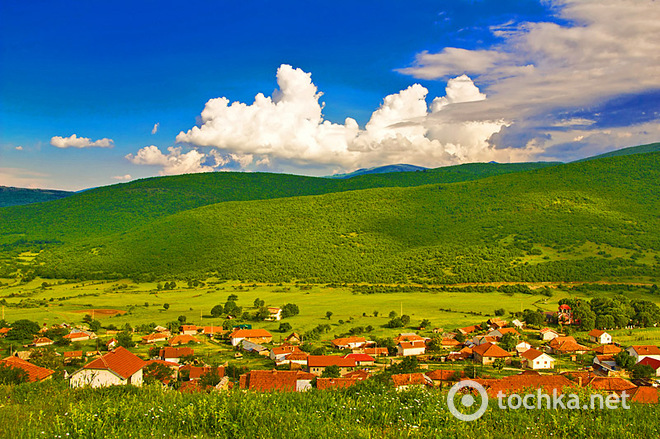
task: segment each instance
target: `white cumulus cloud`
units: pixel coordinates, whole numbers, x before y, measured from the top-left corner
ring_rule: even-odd
[[[182,153],[182,147],[168,147],[168,154],[163,154],[158,147],[152,145],[140,149],[135,155],[129,154],[124,157],[132,163],[140,165],[154,165],[162,167],[160,175],[172,175],[189,173],[210,172],[213,168],[202,164],[206,158],[206,154],[201,153],[195,150],[191,150],[186,153]]]
[[[156,134],[159,128],[160,123],[155,123],[151,131],[151,134]]]
[[[115,180],[122,181],[127,181],[132,179],[132,177],[130,174],[126,174],[124,175],[115,176],[111,177]]]
[[[113,148],[113,140],[105,138],[93,141],[89,138],[83,137],[79,137],[75,134],[68,137],[55,136],[50,139],[50,144],[58,148],[87,148],[92,147],[109,148]]]

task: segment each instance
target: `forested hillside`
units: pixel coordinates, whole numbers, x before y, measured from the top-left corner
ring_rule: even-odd
[[[49,249],[40,256],[39,274],[85,278],[130,276],[143,278],[216,272],[220,277],[265,281],[300,279],[330,282],[427,282],[585,280],[659,277],[660,223],[660,152],[594,160],[471,181],[410,187],[378,188],[320,195],[255,201],[225,202],[173,214],[112,235],[92,235]]]
[[[0,186],[0,207],[12,206],[29,204],[55,200],[73,195],[73,192],[43,189],[29,189],[12,187]]]

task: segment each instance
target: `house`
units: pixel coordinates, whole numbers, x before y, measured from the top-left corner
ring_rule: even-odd
[[[64,364],[68,364],[73,361],[80,360],[84,358],[82,349],[77,351],[72,351],[64,352],[63,355],[63,362]]]
[[[388,348],[384,347],[371,347],[369,348],[364,348],[364,353],[368,355],[370,355],[374,357],[379,356],[388,356],[389,352]]]
[[[479,335],[481,336],[476,336],[472,339],[472,343],[475,345],[482,345],[480,344],[488,343],[497,344],[499,340],[496,338],[491,336],[485,335]]]
[[[485,343],[480,345],[476,346],[472,349],[475,360],[479,362],[484,365],[491,364],[498,359],[502,359],[507,360],[512,356],[508,352],[496,345],[492,343]]]
[[[493,337],[499,340],[506,334],[512,334],[515,336],[519,337],[520,333],[513,328],[501,328],[488,332],[487,336]]]
[[[352,353],[344,356],[344,358],[347,358],[355,360],[357,366],[361,367],[366,366],[373,366],[375,362],[374,358],[367,354]]]
[[[558,354],[583,354],[589,351],[588,347],[578,344],[575,339],[571,336],[558,336],[550,341],[549,348],[551,353]]]
[[[619,353],[622,349],[617,346],[613,344],[603,344],[605,345],[600,345],[593,348],[592,350],[595,354],[600,355],[615,355]]]
[[[209,337],[213,337],[217,335],[222,335],[229,331],[225,330],[224,329],[224,328],[220,326],[204,326],[202,332],[204,335],[208,335]]]
[[[569,388],[574,386],[573,382],[563,375],[542,375],[534,371],[526,371],[515,375],[509,376],[498,379],[473,379],[485,388],[489,396],[495,397],[499,394],[507,395],[518,394],[518,395],[525,394],[530,389],[540,389],[542,393],[552,395],[554,390],[558,394],[562,394],[565,388]]]
[[[607,376],[611,374],[615,374],[621,370],[617,365],[615,358],[611,355],[596,355],[593,360],[593,366],[594,370],[603,373]]]
[[[286,337],[286,338],[284,341],[289,344],[300,344],[301,342],[301,336],[297,333],[295,332]]]
[[[457,340],[453,338],[451,338],[443,337],[441,341],[441,346],[446,349],[450,349],[455,348],[462,345],[462,343]]]
[[[531,344],[525,341],[523,341],[519,343],[515,346],[516,353],[517,352],[519,355],[526,351],[532,348]]]
[[[27,361],[15,356],[11,356],[0,360],[0,366],[11,368],[23,369],[28,375],[29,382],[34,382],[43,381],[51,378],[55,371],[35,365]]]
[[[543,369],[553,369],[555,366],[555,359],[544,353],[534,348],[530,348],[521,354],[522,360],[522,367],[534,370]]]
[[[465,347],[458,352],[452,352],[448,354],[447,359],[449,361],[456,361],[465,360],[471,357],[473,353],[472,349],[468,347]]]
[[[309,355],[307,358],[307,366],[308,372],[320,376],[328,366],[337,366],[342,376],[351,371],[357,365],[355,359],[346,358],[339,356],[323,356]]]
[[[113,349],[118,346],[118,340],[114,338],[111,338],[107,343],[106,341],[106,346],[109,350]]]
[[[12,328],[6,327],[2,328],[0,328],[0,337],[5,337],[7,333],[11,331]]]
[[[558,333],[552,329],[546,327],[540,330],[540,339],[544,341],[550,341],[557,337],[560,337]]]
[[[316,385],[317,390],[325,390],[350,387],[356,384],[361,380],[354,378],[350,378],[343,377],[339,378],[317,378]]]
[[[194,349],[187,347],[181,347],[177,348],[171,347],[166,347],[159,350],[159,355],[158,355],[161,360],[170,362],[179,363],[182,357],[190,356],[194,356]]]
[[[475,332],[481,330],[481,325],[473,325],[462,328],[459,328],[458,331],[459,332],[463,335],[467,335],[473,332]]]
[[[411,342],[417,341],[421,341],[425,342],[425,338],[418,335],[414,333],[401,333],[393,340],[397,343],[404,341]]]
[[[186,335],[197,335],[198,329],[199,328],[195,325],[181,325],[180,330],[181,334]]]
[[[285,358],[285,362],[288,362],[291,370],[300,369],[304,369],[307,365],[307,360],[309,355],[306,352],[300,351],[294,352],[290,354]]]
[[[660,360],[650,357],[646,357],[639,361],[639,365],[640,364],[649,366],[655,370],[655,375],[656,377],[660,377]]]
[[[522,329],[524,327],[524,323],[517,319],[514,319],[511,323],[514,327],[518,329]]]
[[[441,386],[448,383],[458,381],[458,379],[465,376],[464,372],[459,372],[452,370],[447,370],[438,369],[428,372],[426,372],[426,376],[431,379],[435,386]]]
[[[218,376],[221,378],[225,376],[225,368],[222,366],[215,367],[209,366],[200,366],[186,365],[179,368],[179,373],[183,376],[187,376],[189,380],[199,380],[204,375],[210,373],[217,372]]]
[[[585,387],[589,387],[593,389],[613,394],[621,395],[625,391],[629,396],[637,386],[636,386],[628,381],[618,377],[594,377],[582,385]]]
[[[170,330],[165,327],[159,325],[152,329],[156,332],[166,334],[167,336],[171,336],[171,334]]]
[[[143,381],[143,368],[146,364],[146,362],[123,347],[118,347],[112,351],[89,363],[73,373],[69,378],[70,386],[74,388],[78,387],[89,386],[94,388],[115,385],[128,385],[141,386]]]
[[[305,391],[312,388],[311,382],[316,376],[310,373],[299,371],[279,371],[275,370],[269,371],[257,370],[253,370],[248,373],[240,376],[240,388],[245,389],[261,391]]]
[[[282,316],[282,311],[280,308],[274,307],[267,308],[269,315],[265,320],[268,321],[277,321],[281,320]]]
[[[160,333],[154,333],[142,337],[142,343],[147,344],[151,344],[162,341],[167,341],[169,337],[167,335]]]
[[[489,326],[495,329],[499,328],[503,328],[509,323],[505,320],[501,319],[497,317],[488,320],[487,322]]]
[[[300,347],[286,344],[281,346],[275,347],[271,350],[269,355],[270,359],[277,363],[281,363],[286,357],[295,352],[300,352]]]
[[[660,349],[658,346],[650,345],[635,345],[626,349],[631,356],[635,357],[636,362],[639,362],[645,358],[649,357],[660,361]]]
[[[34,347],[40,347],[52,345],[54,341],[46,337],[40,337],[36,339],[35,339],[33,343]]]
[[[272,342],[272,335],[267,331],[263,329],[236,329],[230,334],[229,338],[232,346],[237,346],[241,341],[246,340],[250,341],[254,343],[268,343]]]
[[[592,343],[608,344],[612,343],[612,336],[606,332],[598,329],[592,329],[588,334]]]
[[[241,349],[247,352],[254,352],[260,355],[265,356],[269,356],[270,352],[265,346],[243,339],[240,345]]]
[[[331,342],[333,346],[338,349],[356,349],[364,347],[367,341],[365,337],[361,337],[351,336],[353,337],[339,338],[335,339]]]
[[[65,335],[63,338],[70,340],[71,342],[75,342],[86,341],[92,339],[96,339],[97,337],[95,333],[88,331],[74,330],[69,334]]]
[[[199,344],[200,342],[199,340],[191,335],[177,335],[170,339],[168,343],[171,347],[172,346],[186,345],[190,343],[195,343]]]
[[[356,370],[349,372],[342,377],[346,378],[362,380],[368,379],[371,375],[370,376],[370,372],[365,369],[356,369]]]
[[[402,356],[413,356],[422,355],[425,353],[426,345],[424,340],[416,340],[412,341],[400,341],[397,345],[397,355]]]
[[[407,374],[396,374],[391,376],[392,381],[396,389],[401,391],[416,388],[433,387],[433,381],[423,373],[411,373]]]

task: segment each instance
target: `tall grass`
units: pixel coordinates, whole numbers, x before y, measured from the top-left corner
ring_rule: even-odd
[[[660,414],[660,405],[635,405],[629,410],[579,410],[508,411],[499,409],[493,401],[483,418],[467,424],[456,419],[447,410],[445,392],[420,390],[399,392],[372,382],[340,391],[313,391],[305,393],[260,393],[236,391],[222,393],[184,394],[155,387],[142,388],[120,387],[105,389],[67,389],[63,383],[52,382],[0,388],[0,438],[60,437],[65,438],[128,438],[132,437],[203,438],[211,437],[236,438],[368,438],[381,437],[404,438],[431,437],[490,438],[506,436],[531,438],[536,437],[659,437],[660,429],[657,420]]]

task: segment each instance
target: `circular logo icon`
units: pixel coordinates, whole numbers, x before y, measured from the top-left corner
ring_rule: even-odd
[[[488,406],[488,396],[483,386],[476,382],[471,380],[465,380],[457,383],[450,388],[447,397],[447,403],[450,413],[457,419],[468,422],[479,419],[485,412]],[[466,414],[462,413],[457,409],[454,401],[456,393],[465,388],[475,389],[479,394],[481,398],[481,404],[475,412],[471,414]],[[461,397],[460,402],[463,406],[468,408],[473,406],[476,401],[474,396],[470,393],[466,393]]]

